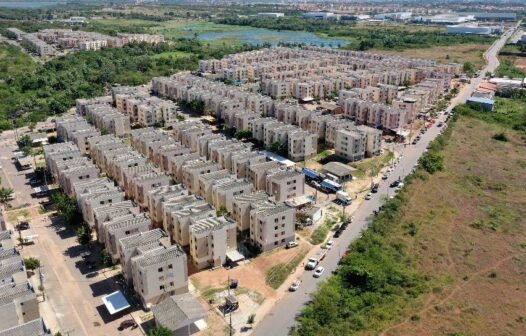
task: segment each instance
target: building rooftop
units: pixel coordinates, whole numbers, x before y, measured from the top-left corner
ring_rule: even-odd
[[[142,267],[147,267],[152,265],[156,265],[166,261],[181,257],[186,258],[186,254],[180,245],[176,244],[165,248],[163,247],[149,251],[146,253],[138,257],[138,265]]]
[[[0,331],[0,336],[39,336],[50,335],[44,328],[43,319],[39,318],[28,322],[11,328]]]
[[[153,242],[156,242],[167,235],[160,229],[154,229],[149,231],[140,233],[120,239],[120,243],[123,249],[130,249],[139,247],[143,245],[147,245]]]
[[[175,331],[207,317],[207,312],[193,295],[189,293],[176,295],[166,298],[157,305],[155,305],[152,309],[155,319],[159,324],[173,331]]]
[[[352,172],[356,170],[348,165],[338,162],[329,162],[323,166],[323,170],[338,177],[352,175]]]

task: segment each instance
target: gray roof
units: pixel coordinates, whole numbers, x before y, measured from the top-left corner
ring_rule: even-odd
[[[294,171],[279,171],[275,173],[268,177],[274,180],[280,180],[297,177],[297,176],[301,176],[301,173]]]
[[[329,162],[322,167],[325,171],[330,173],[339,177],[344,176],[351,175],[354,170],[353,168],[345,164],[338,162]]]
[[[16,250],[15,248],[11,248],[4,250],[0,250],[0,260],[3,260],[9,258],[13,256],[18,256],[19,254]]]
[[[49,335],[44,328],[43,319],[39,318],[17,326],[1,331],[0,332],[0,336],[38,336]]]
[[[133,235],[120,239],[120,243],[123,249],[127,249],[134,248],[149,244],[153,242],[157,242],[160,239],[166,236],[164,232],[160,229],[154,229],[149,231]]]
[[[6,230],[4,231],[0,231],[0,241],[10,239],[11,237],[11,232]]]
[[[8,280],[10,281],[15,273],[24,272],[24,266],[22,262],[22,261],[21,257],[19,260],[13,260],[14,262],[5,265],[1,265],[0,268],[0,285],[4,280]]]
[[[160,248],[152,250],[140,256],[136,257],[138,260],[138,265],[142,267],[147,267],[153,265],[157,265],[166,261],[181,257],[186,258],[186,254],[180,245],[175,244],[166,248]]]
[[[201,180],[206,180],[204,181],[211,180],[215,180],[220,179],[225,177],[229,177],[230,175],[229,171],[225,169],[217,171],[216,171],[209,173],[203,174],[198,178]]]
[[[7,284],[0,287],[0,305],[9,303],[18,298],[29,296],[37,296],[30,287],[28,282],[19,284]]]
[[[207,317],[207,312],[193,295],[189,293],[175,295],[167,298],[152,308],[155,319],[159,324],[173,331],[175,331],[199,320]]]

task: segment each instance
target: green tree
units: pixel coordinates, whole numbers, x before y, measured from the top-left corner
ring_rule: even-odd
[[[277,141],[273,143],[267,148],[270,150],[270,151],[278,154],[286,156],[287,154],[287,148],[286,144]]]
[[[82,245],[86,245],[89,244],[92,238],[92,234],[91,230],[88,225],[85,223],[77,229],[76,234],[77,238],[77,242]]]
[[[163,326],[156,326],[147,333],[147,336],[171,336],[172,334],[171,330]]]
[[[244,129],[236,131],[234,135],[236,139],[247,139],[252,137],[252,133],[251,130],[247,129]]]
[[[80,214],[77,202],[73,199],[69,197],[63,192],[57,192],[52,195],[51,200],[57,209],[57,213],[64,218],[67,224],[74,225],[80,223],[82,220],[81,214]]]
[[[463,72],[470,76],[470,77],[474,75],[476,70],[475,65],[471,62],[465,62],[463,65]]]
[[[24,259],[24,264],[27,270],[34,270],[39,268],[41,264],[39,259],[31,257]]]
[[[0,190],[0,204],[4,204],[8,202],[12,197],[14,191],[12,190],[14,189],[1,187]]]
[[[31,149],[32,141],[29,135],[26,134],[19,138],[19,139],[17,142],[19,148],[23,151],[26,156],[31,154]]]
[[[436,172],[441,171],[444,169],[444,160],[443,156],[436,152],[432,151],[430,151],[422,157],[420,159],[420,164],[428,173],[433,174]]]
[[[61,332],[57,332],[53,335],[56,336],[62,336]]]
[[[112,259],[110,255],[105,248],[101,251],[100,258],[101,264],[106,267],[110,267],[114,265],[113,264]]]

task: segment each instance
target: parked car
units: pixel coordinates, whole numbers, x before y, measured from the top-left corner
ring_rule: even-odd
[[[334,241],[333,240],[329,240],[325,245],[325,249],[330,250],[334,244]],[[340,228],[341,230],[341,227]]]
[[[295,241],[291,241],[287,243],[286,246],[287,249],[293,248],[298,246],[299,244]]]
[[[377,193],[379,188],[379,184],[377,183],[375,184],[374,184],[371,190],[372,193]]]
[[[21,231],[24,230],[28,230],[30,227],[29,222],[25,221],[20,222],[17,226],[17,229]]]
[[[313,275],[315,278],[319,278],[324,272],[325,268],[321,266],[319,267],[315,270],[315,271]]]
[[[343,232],[344,231],[340,228],[337,230],[336,230],[333,237],[336,238],[340,237]]]
[[[418,142],[417,138],[416,140],[415,138],[412,142],[412,145],[416,145]]]
[[[239,281],[236,279],[231,279],[230,282],[230,288],[233,289],[237,288],[239,285]]]
[[[392,188],[396,188],[400,183],[400,181],[398,180],[394,181],[390,184],[391,189]]]
[[[388,179],[388,175],[386,174],[385,173],[382,177],[382,180],[387,180]]]
[[[438,128],[439,126],[439,128],[443,126],[443,122],[439,122],[437,125]]]
[[[130,327],[134,327],[136,326],[136,322],[132,319],[122,321],[118,328],[119,331],[121,331],[125,329]]]
[[[365,200],[370,200],[372,197],[372,193],[368,193],[365,197]]]
[[[294,281],[289,288],[289,291],[293,292],[298,290],[301,284],[301,280],[299,279],[298,279]]]

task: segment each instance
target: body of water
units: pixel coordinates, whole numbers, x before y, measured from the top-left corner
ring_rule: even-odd
[[[225,32],[203,33],[198,35],[198,38],[205,40],[230,39],[239,40],[246,43],[256,45],[260,45],[266,42],[276,45],[280,43],[286,43],[311,45],[329,47],[341,47],[350,44],[350,42],[345,40],[340,39],[324,38],[308,32],[284,31],[277,31],[260,28],[237,31]]]
[[[54,1],[30,1],[28,2],[22,1],[4,2],[0,1],[0,7],[9,8],[31,9],[53,6],[60,4],[62,2]]]

